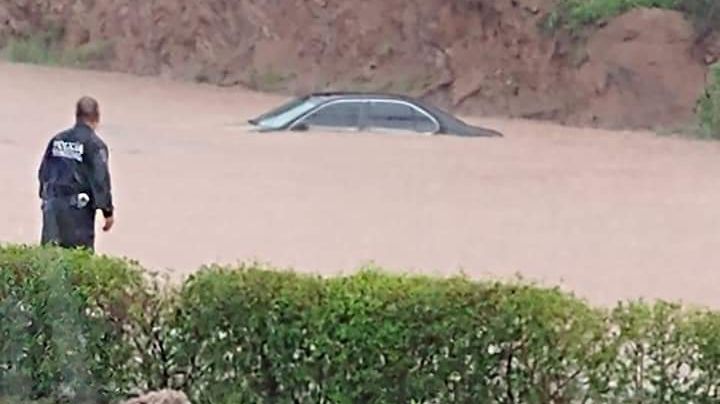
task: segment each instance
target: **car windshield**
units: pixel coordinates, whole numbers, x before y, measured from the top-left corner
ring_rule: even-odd
[[[315,98],[305,97],[303,98],[295,99],[257,118],[250,121],[252,123],[263,128],[270,129],[276,129],[284,127],[291,122],[312,109],[321,103],[321,100]]]
[[[447,122],[463,125],[467,125],[468,124],[456,116],[452,114],[447,111],[437,107],[437,106],[430,104],[420,100],[417,100],[414,102],[424,109],[429,112],[437,118]]]

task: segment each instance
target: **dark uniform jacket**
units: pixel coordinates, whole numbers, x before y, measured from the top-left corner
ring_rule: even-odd
[[[84,192],[90,196],[90,206],[103,212],[104,217],[109,217],[113,215],[113,206],[111,190],[111,181],[108,166],[109,151],[106,145],[95,133],[90,127],[83,123],[78,123],[76,126],[57,135],[49,142],[39,170],[38,177],[40,185],[39,192],[40,198],[45,199],[72,197]]]

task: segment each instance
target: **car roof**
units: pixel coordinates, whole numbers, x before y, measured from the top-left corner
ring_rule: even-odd
[[[342,91],[336,92],[317,92],[306,95],[306,98],[342,99],[362,99],[369,98],[378,99],[399,100],[416,103],[421,103],[418,99],[403,95],[387,93],[377,92]]]
[[[351,100],[355,99],[359,100],[368,99],[389,100],[402,101],[410,103],[420,107],[442,119],[457,119],[452,114],[433,105],[427,103],[421,99],[405,95],[389,93],[377,92],[345,91],[338,91],[334,92],[319,92],[311,93],[303,97],[305,99],[319,99],[325,102],[336,100],[342,100],[346,99]]]
[[[451,130],[460,131],[465,129],[467,124],[459,119],[451,113],[426,102],[421,99],[409,96],[398,94],[378,92],[346,91],[334,91],[332,92],[317,92],[306,95],[304,99],[321,99],[323,103],[340,99],[356,99],[360,100],[365,99],[393,100],[411,103],[431,113],[440,123],[446,130]]]

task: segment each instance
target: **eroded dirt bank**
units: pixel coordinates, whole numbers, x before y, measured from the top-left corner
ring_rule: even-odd
[[[550,0],[376,0],[365,1],[285,0],[161,0],[140,2],[131,0],[9,0],[0,4],[0,45],[12,37],[27,37],[42,31],[56,31],[59,41],[69,48],[92,44],[108,49],[105,57],[90,65],[125,72],[203,81],[224,86],[241,85],[273,90],[308,91],[314,89],[380,89],[426,96],[446,106],[477,115],[546,119],[564,123],[616,128],[648,128],[680,126],[693,117],[693,108],[705,82],[706,65],[720,55],[720,42],[710,38],[699,42],[690,23],[679,13],[656,10],[636,10],[611,22],[591,36],[586,44],[579,44],[557,35],[544,35],[539,26],[556,1]]]
[[[371,260],[389,268],[444,274],[462,269],[474,277],[510,277],[516,274],[571,289],[597,303],[613,303],[617,298],[660,297],[719,306],[720,228],[720,143],[658,137],[648,133],[574,129],[525,121],[477,120],[507,133],[504,139],[475,139],[323,134],[249,135],[237,124],[282,100],[272,96],[242,91],[106,73],[94,73],[0,64],[0,185],[0,242],[37,242],[40,216],[35,175],[40,155],[49,136],[72,123],[73,103],[81,94],[93,94],[101,100],[105,120],[101,132],[113,150],[111,160],[116,190],[118,224],[113,233],[99,235],[99,251],[136,258],[152,268],[171,269],[177,280],[204,263],[257,259],[302,270],[330,273],[352,270]]]

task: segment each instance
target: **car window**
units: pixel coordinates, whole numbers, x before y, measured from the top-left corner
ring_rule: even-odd
[[[316,107],[321,101],[310,98],[305,98],[291,101],[270,112],[259,117],[254,120],[260,126],[264,128],[275,129],[284,127],[290,122]]]
[[[437,126],[435,122],[411,106],[404,103],[383,101],[370,102],[368,113],[368,125],[374,128],[404,130],[419,132],[432,132],[436,130]]]
[[[357,128],[359,125],[362,103],[356,102],[337,102],[320,108],[301,121],[310,126],[348,128]]]

